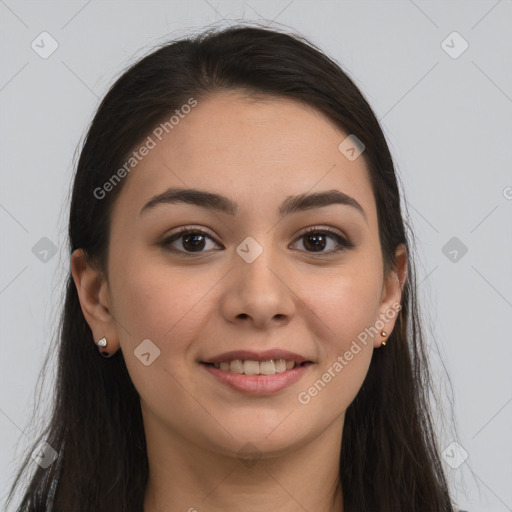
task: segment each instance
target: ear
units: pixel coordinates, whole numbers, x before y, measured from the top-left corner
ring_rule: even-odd
[[[396,270],[392,270],[384,279],[383,288],[379,310],[379,315],[376,324],[380,326],[383,322],[384,326],[379,331],[375,338],[375,347],[379,347],[383,341],[387,341],[393,329],[401,307],[401,301],[402,291],[406,281],[408,272],[407,261],[408,256],[406,248],[404,244],[399,244],[395,252]],[[380,334],[381,331],[385,331],[388,335],[383,338]]]
[[[85,318],[93,334],[93,342],[96,344],[101,338],[106,337],[108,344],[104,350],[112,354],[119,348],[119,342],[114,318],[111,313],[110,298],[109,294],[108,283],[104,275],[101,271],[91,264],[84,253],[81,249],[76,249],[71,256],[71,268],[72,276],[76,286],[82,311]]]

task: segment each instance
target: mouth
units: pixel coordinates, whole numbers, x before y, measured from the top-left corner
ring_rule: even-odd
[[[201,362],[201,364],[223,371],[232,373],[248,375],[267,375],[269,376],[284,373],[295,369],[313,364],[312,361],[299,361],[280,359],[271,359],[262,361],[246,359],[235,359],[230,361],[214,362]]]
[[[298,361],[282,359],[260,361],[245,359],[235,359],[235,360],[216,362],[201,361],[201,365],[216,381],[232,389],[247,395],[269,396],[290,387],[309,374],[314,363],[310,361]]]
[[[291,387],[310,373],[315,362],[309,357],[277,347],[262,351],[246,350],[242,349],[221,353],[198,361],[204,369],[215,381],[242,393],[252,395],[270,395]]]

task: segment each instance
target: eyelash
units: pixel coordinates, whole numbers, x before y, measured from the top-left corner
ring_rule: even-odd
[[[337,253],[341,251],[353,248],[355,244],[344,238],[337,232],[329,228],[314,226],[301,234],[294,242],[313,233],[318,234],[327,235],[333,239],[339,244],[338,248],[328,251],[321,251],[317,253],[310,251],[305,251],[312,255],[329,255]],[[196,234],[205,236],[209,238],[219,245],[208,233],[196,228],[183,227],[177,232],[168,237],[157,245],[175,253],[191,255],[199,255],[209,251],[190,252],[170,247],[170,244],[188,234]]]

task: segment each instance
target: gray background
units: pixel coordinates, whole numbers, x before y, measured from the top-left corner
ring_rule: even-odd
[[[445,397],[446,414],[450,419],[450,380],[454,390],[456,434],[438,424],[445,467],[458,505],[471,511],[512,511],[512,350],[510,331],[512,315],[512,1],[315,1],[288,0],[243,2],[223,0],[167,1],[0,1],[1,66],[0,77],[1,134],[0,139],[0,223],[2,231],[0,289],[0,422],[2,463],[0,469],[0,507],[19,460],[35,433],[27,425],[36,401],[48,397],[52,376],[43,384],[37,379],[44,358],[52,345],[62,300],[62,285],[69,267],[66,239],[67,204],[75,151],[101,99],[120,71],[158,43],[210,26],[223,26],[242,19],[295,30],[306,36],[342,65],[366,95],[381,122],[391,148],[406,195],[411,225],[417,237],[417,266],[421,297],[430,329],[427,337],[439,393]],[[49,36],[38,36],[45,30],[59,44],[56,52],[44,59],[30,47],[33,41],[46,51],[50,48]]]

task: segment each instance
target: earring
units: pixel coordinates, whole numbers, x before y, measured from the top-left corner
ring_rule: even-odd
[[[382,337],[386,337],[387,335],[388,334],[384,331],[382,331],[381,334]],[[381,342],[382,347],[383,346],[386,346],[386,342],[385,340]]]
[[[100,349],[107,346],[107,341],[105,337],[101,338],[96,344],[98,347],[99,352],[102,357],[107,358],[111,357],[114,354],[111,354],[107,351],[106,350],[102,350]]]

